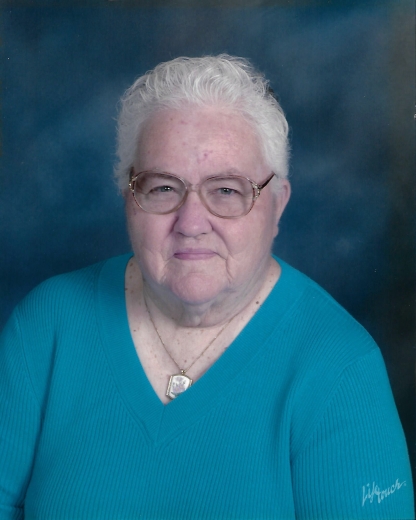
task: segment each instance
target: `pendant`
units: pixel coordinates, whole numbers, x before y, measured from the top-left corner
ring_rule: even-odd
[[[166,393],[166,396],[173,400],[179,395],[187,390],[192,384],[192,379],[185,375],[185,372],[182,370],[180,374],[176,374],[171,376],[169,382]]]

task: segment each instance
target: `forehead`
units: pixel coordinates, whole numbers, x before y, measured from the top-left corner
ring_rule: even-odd
[[[263,167],[263,163],[258,139],[254,132],[253,128],[240,114],[217,107],[210,107],[202,108],[191,107],[181,110],[167,110],[159,111],[146,122],[139,139],[135,166],[142,170],[147,169],[159,169],[179,174],[185,174],[189,171],[197,171],[201,173],[218,173],[232,170],[238,173],[252,174],[253,170]]]

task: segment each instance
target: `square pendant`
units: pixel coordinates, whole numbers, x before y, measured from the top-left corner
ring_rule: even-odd
[[[192,384],[192,380],[187,376],[183,374],[175,374],[170,377],[169,383],[167,388],[166,395],[167,396],[172,399],[176,398],[180,394],[186,391]]]

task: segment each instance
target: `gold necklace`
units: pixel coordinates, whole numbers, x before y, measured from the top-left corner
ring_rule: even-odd
[[[212,340],[208,344],[201,353],[188,367],[181,369],[167,348],[158,330],[148,307],[146,299],[143,292],[143,297],[146,309],[154,329],[164,349],[173,362],[177,367],[180,373],[171,375],[169,381],[166,392],[166,396],[173,400],[180,394],[186,391],[192,384],[193,380],[186,375],[186,372],[194,365],[197,360],[199,360],[208,349],[220,335],[228,326],[234,318],[234,316],[224,325]]]

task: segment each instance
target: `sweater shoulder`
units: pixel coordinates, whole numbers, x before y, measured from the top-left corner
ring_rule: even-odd
[[[43,401],[48,382],[58,360],[80,357],[84,351],[83,345],[88,337],[91,342],[96,330],[97,318],[98,284],[104,269],[107,276],[121,267],[124,262],[124,257],[115,257],[72,272],[58,275],[44,281],[31,291],[16,307],[3,333],[6,349],[10,344],[11,355],[20,356],[24,361],[25,368],[39,401]],[[13,350],[12,345],[19,345],[19,352]]]
[[[378,346],[365,328],[325,290],[310,278],[282,261],[282,268],[287,280],[287,285],[296,288],[296,297],[282,324],[297,340],[297,346],[303,350],[299,353],[308,360],[308,365],[327,360],[339,364],[339,368],[343,370],[350,364],[374,350],[378,350]]]
[[[36,314],[39,320],[45,313],[48,317],[49,322],[53,316],[58,317],[61,312],[68,312],[68,308],[72,308],[73,312],[82,312],[83,306],[89,308],[91,304],[91,300],[94,296],[98,280],[105,266],[107,274],[114,273],[125,266],[130,255],[123,255],[104,260],[77,270],[54,276],[42,282],[29,293],[17,306],[16,310],[23,316]]]
[[[377,345],[369,333],[326,291],[305,275],[282,262],[282,272],[286,279],[287,287],[291,290],[295,289],[296,296],[281,323],[278,340],[285,342],[287,354],[286,373],[291,382],[290,400],[292,411],[292,436],[294,453],[299,450],[317,427],[336,393],[342,385],[353,383],[359,389],[365,388],[366,384],[380,385],[382,381],[391,402],[389,406],[393,409],[391,393],[382,355]],[[345,406],[354,406],[354,403],[345,401]]]
[[[93,290],[94,286],[105,261],[104,261],[67,273],[56,275],[42,282],[37,286],[18,304],[17,308],[18,312],[22,315],[35,312],[39,318],[45,311],[50,316],[58,311],[61,306],[70,305],[76,300],[79,302],[84,298],[88,298]]]

